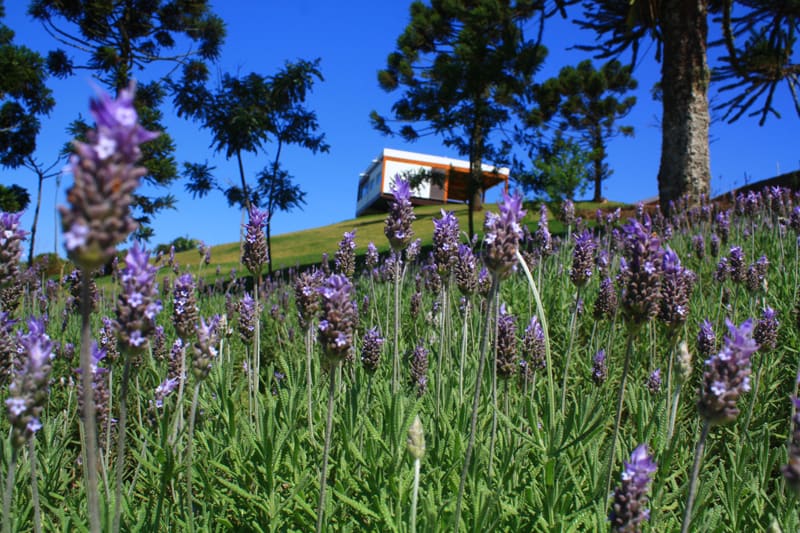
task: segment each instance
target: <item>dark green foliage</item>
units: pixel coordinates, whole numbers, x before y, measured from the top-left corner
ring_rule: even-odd
[[[30,195],[27,190],[15,184],[9,185],[11,186],[0,185],[0,210],[7,212],[14,213],[25,210],[28,206],[30,202]]]
[[[410,142],[422,135],[435,134],[441,136],[445,145],[469,157],[471,170],[468,194],[469,209],[469,234],[474,235],[473,210],[480,205],[482,178],[481,164],[485,161],[502,162],[509,149],[507,142],[493,140],[493,134],[510,119],[510,106],[528,89],[546,54],[546,49],[537,42],[527,38],[523,30],[524,24],[537,15],[545,17],[545,3],[523,1],[498,3],[490,0],[474,1],[434,1],[429,5],[417,0],[410,7],[411,20],[397,41],[397,50],[388,55],[386,68],[378,72],[378,84],[389,93],[402,88],[402,94],[392,107],[393,120],[402,124],[397,132],[389,125],[390,120],[374,111],[370,114],[373,126],[385,134],[398,134]]]
[[[153,63],[168,61],[183,63],[190,60],[202,62],[216,60],[225,36],[224,22],[212,12],[207,0],[192,2],[176,2],[164,0],[137,0],[126,2],[114,2],[99,0],[32,0],[28,13],[41,23],[47,32],[57,36],[58,42],[78,54],[78,59],[71,57],[67,50],[59,49],[49,52],[46,65],[55,76],[65,77],[80,69],[89,69],[113,93],[124,87],[134,78],[141,80],[144,71]],[[165,132],[154,141],[143,146],[142,164],[149,170],[144,180],[151,185],[166,187],[179,176],[173,155],[175,148],[173,140],[164,130],[160,108],[165,96],[164,80],[138,83],[136,105],[142,126],[149,130]],[[140,195],[136,198],[137,220],[140,224],[137,237],[146,239],[152,236],[151,217],[161,210],[174,207],[175,198],[168,194],[151,198]],[[79,119],[69,128],[78,139],[85,133],[87,125]],[[191,78],[182,78],[176,84],[190,84]],[[189,41],[192,46],[187,50],[183,41]]]
[[[47,73],[44,59],[37,53],[22,45],[14,43],[15,32],[5,25],[0,23],[0,166],[14,168],[21,166],[36,149],[36,140],[40,127],[38,116],[49,114],[55,103],[52,92],[46,85]],[[2,2],[0,2],[0,18],[5,14]]]
[[[602,182],[610,176],[612,171],[605,162],[607,141],[618,134],[633,135],[633,127],[616,125],[617,120],[626,116],[637,100],[632,96],[621,98],[625,93],[637,87],[637,81],[631,77],[631,66],[624,66],[617,60],[608,61],[598,71],[589,60],[584,60],[575,67],[568,66],[561,69],[558,76],[550,79],[535,88],[534,92],[538,107],[524,117],[525,125],[536,128],[546,124],[555,128],[560,134],[573,133],[587,153],[591,164],[591,179],[594,185],[593,201],[598,202],[602,200]],[[554,140],[553,147],[559,143]]]
[[[576,193],[581,196],[586,192],[590,171],[591,155],[574,141],[558,135],[551,143],[542,142],[536,146],[537,154],[532,164],[532,168],[515,173],[515,179],[527,193],[546,194],[550,200],[562,201],[566,199],[575,199]]]

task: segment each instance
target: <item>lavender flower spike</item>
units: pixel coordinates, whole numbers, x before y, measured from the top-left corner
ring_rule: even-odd
[[[503,200],[499,205],[500,215],[487,211],[484,226],[484,244],[485,248],[484,261],[488,270],[500,279],[507,277],[511,272],[517,261],[516,255],[519,243],[523,236],[523,232],[520,224],[526,212],[522,209],[522,196],[518,192],[511,196],[503,193]]]
[[[355,271],[355,252],[356,248],[355,237],[356,229],[351,232],[345,232],[337,250],[334,257],[334,261],[337,272],[351,278]]]
[[[17,306],[22,293],[18,280],[20,272],[19,267],[22,250],[22,241],[28,233],[20,228],[20,220],[23,212],[15,213],[0,212],[0,310],[8,312],[13,311]]]
[[[192,363],[194,377],[199,381],[205,379],[210,372],[213,362],[216,358],[218,352],[217,348],[220,338],[220,315],[214,315],[207,323],[201,316],[200,321],[196,328],[197,340],[193,345],[194,355]]]
[[[609,515],[612,531],[621,532],[633,532],[640,531],[642,522],[649,520],[650,514],[647,508],[649,486],[652,480],[652,476],[657,470],[657,465],[649,454],[645,444],[641,444],[632,453],[630,462],[625,462],[625,467],[621,477],[621,484],[614,492],[612,505]]]
[[[591,277],[593,271],[594,255],[596,247],[596,243],[591,233],[586,229],[581,232],[574,235],[575,245],[573,252],[573,260],[572,267],[570,271],[570,279],[576,287],[583,287]]]
[[[318,325],[318,336],[323,349],[322,368],[328,370],[332,369],[348,356],[353,346],[353,336],[358,317],[355,303],[352,298],[354,292],[353,285],[347,277],[333,273],[325,282],[319,290],[322,301],[322,317]]]
[[[749,319],[737,328],[731,321],[725,320],[729,330],[729,335],[725,337],[722,350],[717,354],[707,359],[698,406],[701,416],[714,425],[721,425],[734,421],[740,412],[736,404],[741,394],[750,390],[751,356],[759,347],[752,337],[753,329],[753,319]]]
[[[411,191],[409,181],[398,176],[395,176],[394,184],[391,191],[394,196],[394,201],[390,202],[389,213],[386,219],[385,224],[384,232],[393,250],[397,251],[405,249],[408,245],[413,237],[412,223],[416,218],[413,212],[413,207],[410,200],[411,196]]]
[[[91,101],[90,109],[97,125],[96,130],[87,132],[88,143],[74,142],[75,153],[69,161],[74,181],[66,196],[71,206],[59,206],[68,256],[82,268],[88,270],[101,266],[112,258],[119,243],[125,240],[137,225],[130,212],[134,191],[147,171],[144,167],[135,165],[141,156],[140,144],[154,139],[158,134],[146,130],[139,125],[136,111],[133,104],[134,86],[121,90],[117,99],[113,101],[106,93]]]
[[[434,259],[440,274],[450,271],[458,260],[459,246],[459,225],[458,220],[452,211],[441,210],[442,217],[439,219],[433,218],[434,228],[433,236],[434,250]]]
[[[662,257],[664,252],[660,245],[660,240],[656,235],[649,233],[645,227],[635,219],[631,219],[628,223],[623,226],[625,256],[621,259],[619,280],[622,286],[621,300],[620,305],[629,327],[635,329],[656,316],[659,311],[662,285]]]
[[[9,396],[5,403],[12,431],[11,439],[12,445],[18,448],[25,444],[42,426],[39,418],[43,410],[49,394],[48,382],[51,369],[50,362],[54,356],[53,351],[54,345],[44,331],[44,323],[32,317],[28,322],[29,333],[18,335],[19,352],[12,380],[8,388]]]
[[[155,318],[162,308],[161,302],[155,298],[157,294],[155,284],[156,269],[149,262],[149,253],[135,243],[128,252],[121,275],[122,290],[117,300],[116,311],[120,349],[129,353],[139,353],[144,350],[148,338],[153,332],[155,328]]]
[[[242,259],[242,263],[254,276],[259,276],[262,268],[268,261],[268,253],[266,239],[264,232],[268,217],[268,212],[252,206],[249,212],[249,220],[245,227],[245,239]]]

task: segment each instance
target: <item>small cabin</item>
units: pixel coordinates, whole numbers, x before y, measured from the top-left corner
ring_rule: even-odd
[[[392,197],[391,191],[396,175],[405,176],[424,172],[439,178],[435,180],[427,180],[417,187],[413,188],[411,202],[415,205],[445,204],[451,202],[464,202],[468,201],[467,188],[470,171],[469,161],[448,158],[392,149],[385,149],[360,175],[357,199],[356,216],[373,213],[385,212],[388,208],[388,202]],[[484,164],[482,168],[483,172],[483,192],[501,183],[507,188],[509,168],[499,168]]]

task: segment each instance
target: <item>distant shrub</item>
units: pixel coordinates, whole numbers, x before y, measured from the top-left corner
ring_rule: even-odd
[[[175,239],[170,243],[157,245],[155,249],[156,254],[162,253],[165,254],[169,253],[170,247],[174,247],[175,252],[179,252],[196,249],[201,241],[191,238],[187,236],[183,236]]]

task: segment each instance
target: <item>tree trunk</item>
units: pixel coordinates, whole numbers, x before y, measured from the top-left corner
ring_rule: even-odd
[[[690,203],[697,203],[702,195],[708,195],[710,188],[709,124],[708,94],[709,72],[707,64],[707,0],[664,0],[661,5],[661,26],[663,41],[662,85],[663,99],[662,136],[662,151],[658,178],[660,206],[665,212],[669,212],[671,203],[676,203],[681,196],[688,195]]]
[[[601,133],[595,132],[593,135],[593,159],[592,166],[594,185],[594,189],[593,202],[603,202],[602,191],[602,184],[604,177],[603,165],[606,155],[605,147]]]
[[[238,165],[240,174],[240,177],[245,206],[249,214],[251,208],[250,197],[250,193],[246,183],[246,180],[244,172],[242,159],[240,150],[236,151]]]
[[[30,236],[30,242],[28,258],[28,265],[30,268],[33,264],[35,241],[37,231],[41,200],[44,176],[42,171],[37,168],[36,170],[38,182],[36,202]]]

